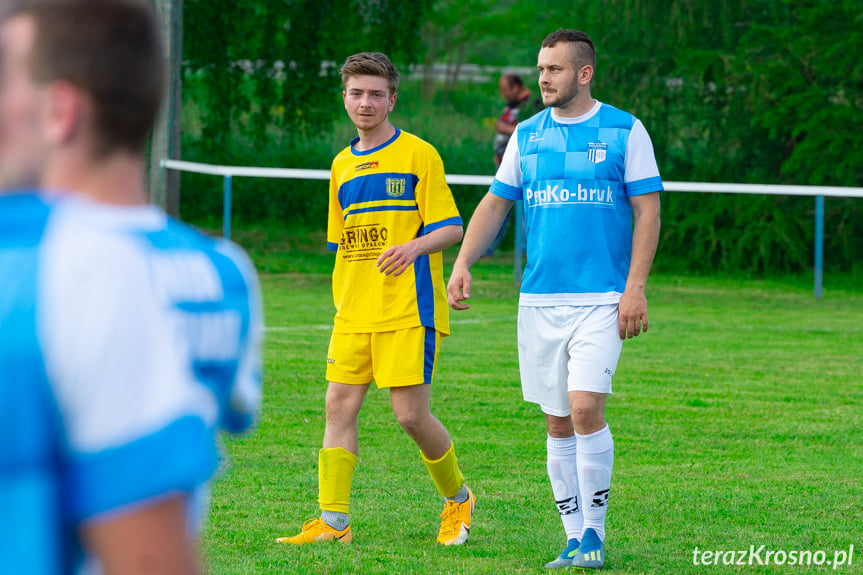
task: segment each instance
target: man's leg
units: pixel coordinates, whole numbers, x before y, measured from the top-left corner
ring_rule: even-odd
[[[321,518],[307,521],[301,533],[295,536],[276,539],[281,543],[298,544],[335,539],[346,543],[352,540],[350,525],[349,505],[352,477],[356,467],[358,450],[358,415],[370,384],[352,385],[329,382],[326,397],[326,424],[322,448],[319,452],[319,503],[321,510]]]
[[[453,452],[453,444],[445,427],[430,411],[430,398],[431,386],[426,384],[396,387],[390,389],[393,412],[397,420],[404,430],[415,442],[420,449],[425,462],[433,462],[448,458],[448,454]],[[456,495],[463,485],[463,478],[456,464],[445,472],[432,475],[436,486],[444,497],[451,498]],[[452,462],[456,461],[453,453]]]
[[[403,387],[391,387],[391,400],[394,414],[399,423],[420,449],[423,461],[439,493],[446,498],[445,507],[441,515],[442,521],[437,541],[445,545],[460,545],[466,541],[470,531],[472,515],[475,508],[475,497],[465,483],[463,475],[459,468],[453,444],[446,429],[430,411],[430,383]]]
[[[572,422],[577,442],[577,466],[584,520],[584,530],[581,544],[573,560],[574,567],[600,568],[604,563],[604,551],[602,543],[605,537],[605,519],[609,495],[613,463],[613,438],[604,417],[606,394],[583,391],[574,391],[569,393]]]
[[[358,415],[369,385],[351,385],[329,382],[326,397],[326,424],[322,448],[319,453],[319,502],[324,520],[333,528],[341,530],[349,526],[349,501],[353,473],[356,467],[358,451]]]
[[[569,567],[580,542],[583,520],[576,456],[577,452],[576,438],[569,412],[568,385],[570,353],[568,349],[577,316],[572,306],[550,307],[536,307],[520,306],[518,314],[518,331],[519,363],[524,399],[540,405],[545,416],[548,435],[546,439],[547,459],[547,469],[553,494],[566,536],[566,545],[555,559],[545,564],[545,568],[565,568]]]
[[[573,566],[581,568],[602,568],[605,560],[605,522],[613,465],[613,439],[604,415],[606,398],[612,391],[612,380],[619,361],[622,344],[619,333],[618,307],[615,303],[580,308],[577,327],[569,344],[568,404],[577,442],[577,469],[584,521],[584,529],[579,549],[573,560]]]
[[[547,469],[557,507],[566,533],[567,545],[558,557],[545,565],[546,568],[566,568],[570,566],[578,548],[583,530],[583,515],[581,510],[577,467],[577,444],[571,418],[567,416],[562,417],[545,414],[548,435],[547,440]]]

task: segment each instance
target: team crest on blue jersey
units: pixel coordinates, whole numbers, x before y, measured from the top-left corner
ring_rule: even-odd
[[[588,160],[593,163],[597,164],[602,162],[606,159],[607,151],[607,144],[603,142],[588,142]]]
[[[386,178],[386,192],[390,197],[397,198],[402,196],[405,192],[406,184],[406,180],[403,178]]]

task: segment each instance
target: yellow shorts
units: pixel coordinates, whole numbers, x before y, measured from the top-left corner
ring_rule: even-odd
[[[346,384],[367,384],[374,380],[378,388],[398,387],[432,383],[442,335],[434,329],[421,326],[388,332],[362,333],[332,333],[328,351],[326,377],[328,381]]]

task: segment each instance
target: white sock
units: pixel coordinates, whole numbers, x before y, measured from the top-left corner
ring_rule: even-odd
[[[576,434],[577,442],[577,471],[580,482],[582,504],[584,519],[584,529],[593,528],[602,541],[605,537],[604,527],[609,495],[614,456],[613,449],[613,440],[608,424],[602,430],[586,435]]]
[[[552,487],[553,493],[566,534],[567,540],[574,538],[581,539],[583,524],[583,516],[579,503],[579,486],[577,472],[576,437],[558,438],[547,436],[547,468]]]

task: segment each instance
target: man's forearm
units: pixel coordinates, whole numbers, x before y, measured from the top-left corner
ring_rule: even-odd
[[[655,198],[645,198],[637,204],[637,209],[634,210],[635,217],[634,222],[631,259],[629,272],[626,284],[626,289],[644,289],[657,249],[661,224],[659,199],[657,192]],[[637,203],[633,203],[633,207],[635,208]]]
[[[456,264],[470,268],[490,246],[497,234],[514,202],[488,193],[479,204],[471,217],[466,234],[457,258]]]
[[[451,246],[459,242],[463,236],[463,227],[460,225],[448,225],[437,229],[414,240],[417,244],[420,255],[425,255],[442,251]]]

